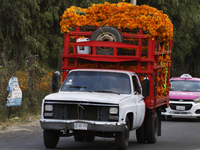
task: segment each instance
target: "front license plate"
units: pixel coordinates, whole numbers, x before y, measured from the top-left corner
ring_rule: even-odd
[[[185,110],[185,106],[176,106],[176,110]]]
[[[74,123],[74,129],[79,130],[87,130],[88,124],[86,123]]]

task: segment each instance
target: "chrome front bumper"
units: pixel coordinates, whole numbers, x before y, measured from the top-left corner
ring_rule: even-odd
[[[80,129],[83,130],[97,131],[112,132],[120,132],[124,130],[125,128],[125,122],[106,122],[94,121],[76,120],[72,120],[68,121],[64,120],[59,120],[45,119],[41,119],[40,122],[41,126],[43,129],[54,130],[78,130],[74,128],[74,123],[83,123],[87,124],[87,129]]]

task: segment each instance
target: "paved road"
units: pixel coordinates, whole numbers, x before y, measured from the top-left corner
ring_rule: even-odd
[[[127,150],[151,150],[149,149],[158,150],[200,150],[200,122],[195,119],[177,119],[172,118],[162,122],[162,136],[158,138],[157,143],[153,144],[141,144],[137,143],[135,135],[135,131],[132,131],[131,134],[129,146]],[[42,129],[39,127],[32,127],[26,131],[22,131],[5,133],[0,133],[0,150],[42,150],[46,149],[43,144],[42,133]],[[114,143],[114,139],[105,138],[95,138],[95,142],[75,142],[72,136],[67,138],[62,137],[59,142],[56,149],[66,150],[116,150]]]

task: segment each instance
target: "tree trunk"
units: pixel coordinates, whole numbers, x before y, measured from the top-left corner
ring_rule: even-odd
[[[34,105],[33,98],[34,98],[33,91],[33,71],[31,67],[34,62],[34,60],[32,56],[29,56],[28,59],[28,73],[29,75],[28,80],[29,94],[30,108],[31,112],[33,112]]]

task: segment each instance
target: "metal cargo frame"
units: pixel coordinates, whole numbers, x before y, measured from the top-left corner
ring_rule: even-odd
[[[86,60],[90,61],[94,63],[94,68],[99,68],[99,63],[104,62],[117,64],[115,69],[120,69],[120,64],[124,62],[130,62],[135,61],[137,64],[137,70],[128,70],[139,74],[144,73],[146,74],[150,81],[150,87],[149,96],[145,98],[146,108],[150,109],[154,109],[160,106],[167,107],[169,106],[169,94],[162,97],[158,98],[157,90],[158,86],[163,86],[161,82],[162,81],[158,81],[158,77],[162,74],[158,72],[164,67],[159,62],[159,58],[161,55],[164,59],[167,54],[171,58],[172,39],[170,42],[164,44],[157,41],[155,37],[147,37],[147,35],[142,33],[144,32],[139,28],[139,34],[135,34],[122,32],[122,28],[120,30],[124,38],[128,38],[132,37],[138,39],[138,45],[123,43],[118,42],[98,41],[79,42],[75,42],[78,38],[82,36],[87,37],[91,37],[94,30],[100,27],[96,27],[91,31],[85,31],[80,27],[76,27],[75,31],[71,31],[70,34],[65,33],[64,42],[64,52],[62,56],[63,58],[63,64],[62,68],[63,72],[63,82],[66,77],[68,72],[63,70],[69,70],[79,68],[78,64],[80,60]],[[135,48],[135,56],[122,56],[117,54],[117,48]],[[113,47],[113,55],[96,55],[96,47]],[[77,54],[77,46],[88,46],[92,47],[92,54]],[[148,50],[146,58],[142,58],[142,39],[146,39],[148,42]],[[169,81],[170,77],[170,66],[169,64],[166,71],[167,75],[167,85],[170,85]],[[146,66],[146,70],[142,70],[142,64],[144,61],[147,65]],[[73,66],[69,66],[70,59],[73,59]],[[70,39],[70,36],[75,36],[75,40]],[[72,40],[73,42],[73,47],[69,47]],[[158,50],[162,48],[162,51]]]

